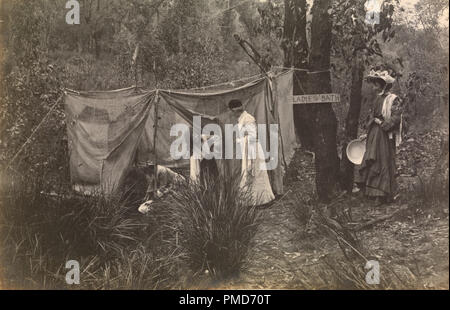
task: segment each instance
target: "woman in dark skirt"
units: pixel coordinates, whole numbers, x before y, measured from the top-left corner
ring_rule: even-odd
[[[387,71],[374,71],[372,70],[365,80],[372,85],[372,86],[377,95],[372,103],[371,110],[366,126],[367,130],[366,151],[361,164],[358,168],[356,174],[356,182],[366,196],[376,199],[377,203],[383,203],[392,201],[397,188],[395,177],[396,172],[395,161],[396,148],[401,141],[401,126],[402,112],[400,99],[396,95],[389,92],[395,80]]]

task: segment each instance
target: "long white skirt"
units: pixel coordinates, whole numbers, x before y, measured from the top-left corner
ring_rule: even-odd
[[[269,178],[266,167],[266,163],[263,154],[263,150],[261,144],[258,142],[254,143],[253,147],[249,147],[249,141],[248,136],[240,139],[242,154],[242,164],[241,169],[242,173],[240,186],[243,187],[248,186],[251,193],[252,201],[252,205],[260,205],[265,204],[273,200],[275,197],[272,191]]]

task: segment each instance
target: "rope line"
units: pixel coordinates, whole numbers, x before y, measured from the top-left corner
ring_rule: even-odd
[[[28,143],[30,142],[32,138],[40,127],[41,127],[51,113],[56,107],[63,97],[63,94],[60,95],[60,96],[47,113],[41,121],[34,129],[23,145],[20,148],[9,162],[5,169],[5,170],[9,168],[10,166]]]
[[[331,69],[324,69],[326,70],[312,71],[308,71],[307,74],[313,74],[326,73],[331,71]]]
[[[262,74],[258,74],[248,77],[244,78],[221,83],[200,87],[185,89],[180,89],[183,90],[202,90],[215,87],[227,85],[233,86],[232,84],[236,82],[239,82],[253,79],[262,76]]]
[[[273,66],[273,68],[280,69],[292,70],[297,71],[308,72],[308,69],[297,68],[293,67],[289,67],[277,66]]]
[[[274,68],[281,69],[285,69],[297,71],[306,72],[308,74],[316,74],[329,72],[331,71],[330,67],[329,69],[314,71],[309,71],[308,69],[298,68],[290,67],[276,66],[272,67]]]

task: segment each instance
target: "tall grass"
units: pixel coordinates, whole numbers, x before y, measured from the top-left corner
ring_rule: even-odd
[[[319,239],[326,238],[332,240],[337,243],[341,251],[342,255],[332,252],[320,257],[317,269],[311,278],[306,277],[304,283],[320,283],[327,289],[365,290],[370,289],[407,289],[418,288],[418,282],[404,268],[399,273],[394,263],[385,259],[381,261],[380,283],[376,285],[366,283],[366,277],[368,270],[364,269],[369,260],[379,260],[364,243],[364,239],[355,231],[351,230],[349,224],[353,222],[351,209],[359,207],[359,202],[348,198],[344,196],[327,205],[318,203],[317,198],[310,195],[296,195],[297,204],[293,206],[293,213],[300,227],[299,237],[316,243]],[[334,208],[333,219],[327,214]],[[310,289],[316,287],[309,285],[304,288]]]
[[[240,179],[238,175],[230,178],[207,176],[200,182],[179,185],[173,196],[173,202],[168,209],[170,213],[169,217],[173,218],[174,227],[179,231],[179,242],[185,250],[188,262],[193,271],[197,273],[208,272],[214,280],[226,279],[238,275],[243,267],[247,253],[252,244],[252,240],[260,222],[260,218],[255,208],[251,206],[250,190],[240,188],[239,183]]]
[[[410,197],[413,197],[417,204],[423,209],[430,209],[434,207],[441,206],[443,207],[448,206],[449,198],[448,193],[449,195],[448,177],[446,181],[442,176],[440,178],[434,174],[428,178],[419,176],[417,177],[418,181],[413,186],[413,190]]]
[[[58,194],[50,194],[43,186],[44,182],[38,178],[31,180],[16,176],[4,184],[0,190],[0,259],[2,286],[10,288],[55,289],[144,289],[181,288],[191,284],[184,283],[189,266],[193,273],[193,278],[207,270],[214,279],[225,279],[240,273],[260,220],[256,210],[250,206],[250,192],[239,187],[239,177],[228,179],[207,177],[203,182],[178,184],[173,193],[163,201],[153,203],[150,212],[144,216],[137,212],[138,205],[127,197],[80,196],[61,188],[57,190]],[[68,260],[77,260],[81,266],[80,285],[68,286],[65,281],[66,270],[65,265]]]
[[[44,181],[37,178],[33,180],[15,177],[13,181],[5,182],[0,194],[0,262],[2,269],[3,286],[14,288],[33,288],[37,289],[60,288],[70,288],[65,282],[65,263],[69,260],[77,260],[81,266],[80,285],[71,288],[117,289],[152,288],[170,287],[177,280],[172,277],[172,264],[176,264],[176,251],[167,247],[157,249],[157,245],[164,243],[159,233],[160,225],[150,225],[149,220],[136,212],[137,205],[127,205],[125,197],[106,197],[99,195],[88,197],[77,196],[70,192],[59,191],[59,195],[51,195],[44,193],[42,185]]]

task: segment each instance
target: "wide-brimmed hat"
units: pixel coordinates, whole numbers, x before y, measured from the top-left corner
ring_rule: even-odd
[[[347,157],[350,161],[351,162],[356,165],[360,165],[362,162],[365,153],[366,147],[366,142],[365,140],[355,139],[357,140],[352,140],[347,146],[346,151]]]
[[[390,84],[394,83],[395,82],[395,78],[390,75],[388,71],[384,70],[385,71],[377,70],[371,70],[367,76],[366,75],[366,80],[375,79],[380,79],[384,81],[385,83]]]

